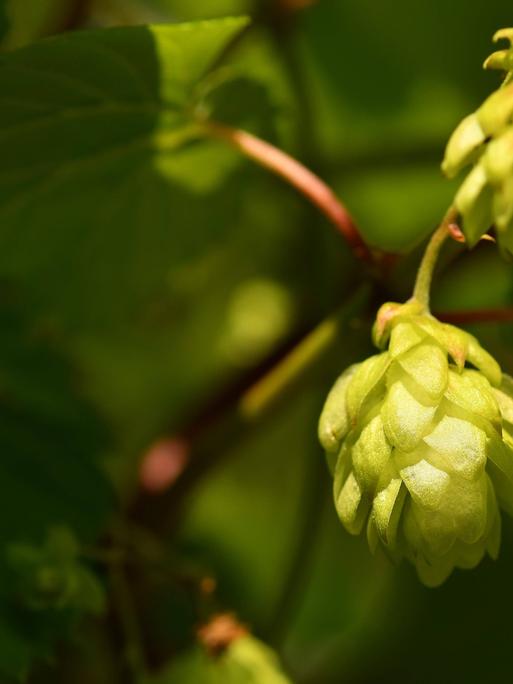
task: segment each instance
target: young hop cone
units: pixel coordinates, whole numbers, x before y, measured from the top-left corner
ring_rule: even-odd
[[[472,335],[434,319],[415,299],[405,304],[387,303],[379,311],[374,329],[374,343],[382,352],[348,368],[338,379],[327,398],[319,423],[319,435],[334,477],[334,495],[337,512],[345,528],[352,534],[358,534],[365,528],[371,552],[381,548],[394,560],[405,557],[415,565],[421,582],[434,587],[445,581],[455,567],[471,568],[477,565],[486,553],[496,560],[499,551],[501,532],[500,507],[513,515],[513,379],[502,375],[500,367]]]
[[[446,148],[442,169],[447,176],[453,177],[469,164],[473,166],[455,196],[454,204],[463,219],[463,230],[469,246],[475,245],[484,234],[494,225],[501,249],[513,253],[513,28],[498,31],[493,40],[509,40],[510,47],[492,54],[485,62],[485,67],[506,70],[506,77],[501,87],[489,96],[478,110],[463,119],[453,133]]]

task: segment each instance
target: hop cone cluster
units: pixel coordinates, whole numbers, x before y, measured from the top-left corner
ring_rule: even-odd
[[[442,168],[449,177],[454,176],[464,167],[473,162],[473,167],[458,190],[454,202],[463,220],[463,230],[470,246],[474,245],[486,231],[495,226],[501,248],[513,253],[513,28],[498,31],[493,39],[507,39],[512,44],[510,48],[493,53],[485,62],[485,67],[507,70],[506,78],[502,86],[489,97],[476,112],[466,117],[455,130],[448,143]]]
[[[347,369],[339,378],[328,396],[319,424],[319,435],[334,476],[334,499],[340,519],[350,533],[358,534],[365,528],[372,552],[380,546],[394,561],[404,557],[415,565],[420,578],[426,585],[435,586],[443,582],[455,567],[471,568],[477,565],[486,553],[495,559],[498,555],[501,533],[500,506],[513,515],[513,379],[503,376],[497,363],[471,335],[455,327],[442,324],[413,300],[403,305],[388,303],[380,309],[374,331],[375,344],[385,351]]]

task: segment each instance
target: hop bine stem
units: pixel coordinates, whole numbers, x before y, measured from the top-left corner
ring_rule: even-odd
[[[455,207],[451,205],[439,226],[433,234],[428,244],[418,271],[412,298],[420,302],[428,312],[429,310],[430,292],[433,274],[440,251],[443,244],[450,235],[450,228],[457,218],[458,213]]]

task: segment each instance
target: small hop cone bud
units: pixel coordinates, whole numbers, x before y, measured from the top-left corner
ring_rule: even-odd
[[[455,327],[440,323],[413,300],[405,305],[385,304],[379,312],[374,330],[374,341],[383,352],[347,369],[340,377],[328,397],[319,422],[319,436],[334,476],[335,505],[341,521],[350,533],[358,534],[365,528],[371,550],[382,549],[393,559],[407,558],[415,565],[420,578],[427,586],[437,586],[446,579],[455,567],[471,568],[478,564],[486,553],[495,559],[499,552],[501,528],[499,506],[513,514],[513,379],[503,376],[497,363],[471,335]]]
[[[455,130],[447,145],[441,170],[451,178],[469,164],[474,165],[460,187],[455,197],[454,204],[462,218],[464,234],[470,247],[476,244],[481,237],[494,225],[497,230],[497,237],[502,250],[513,253],[513,47],[494,53],[485,63],[485,67],[505,69],[508,73],[503,85],[488,97],[478,110],[464,119]],[[503,29],[495,35],[494,40],[507,39],[513,44],[513,29]]]

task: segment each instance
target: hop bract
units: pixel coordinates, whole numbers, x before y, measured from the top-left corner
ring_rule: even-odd
[[[513,380],[503,376],[497,363],[471,335],[455,327],[440,323],[413,300],[405,305],[385,304],[379,312],[374,331],[375,344],[385,351],[347,369],[336,382],[327,399],[319,424],[319,435],[333,473],[335,504],[341,521],[350,533],[357,534],[365,529],[372,552],[381,546],[392,559],[408,558],[416,567],[420,578],[428,586],[436,586],[445,580],[455,567],[472,568],[487,554],[496,559],[499,550],[501,533],[500,507],[513,514]]]

